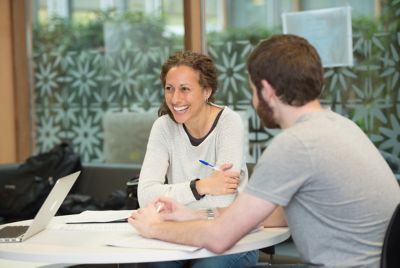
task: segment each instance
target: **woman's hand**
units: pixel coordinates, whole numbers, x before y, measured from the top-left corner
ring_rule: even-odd
[[[219,169],[219,171],[215,171],[211,176],[196,182],[196,189],[200,195],[208,194],[213,195],[220,195],[231,194],[236,193],[240,181],[239,178],[240,175],[239,172],[229,171],[233,165],[231,164],[223,164]]]

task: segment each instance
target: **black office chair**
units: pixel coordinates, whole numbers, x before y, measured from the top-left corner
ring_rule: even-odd
[[[384,239],[381,256],[381,260],[380,267],[383,268],[400,268],[400,203],[397,207],[395,210],[387,228]]]

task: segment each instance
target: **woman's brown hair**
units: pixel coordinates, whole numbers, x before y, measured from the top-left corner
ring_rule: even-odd
[[[161,73],[160,77],[163,88],[165,87],[166,79],[167,74],[171,68],[184,65],[191,68],[199,74],[199,83],[202,88],[211,88],[211,94],[208,101],[213,102],[214,100],[214,93],[216,92],[218,85],[218,80],[217,71],[214,63],[212,59],[205,55],[199,53],[188,51],[183,52],[178,52],[170,56],[162,66],[161,69]],[[158,115],[160,116],[165,114],[169,114],[172,119],[174,119],[171,112],[168,107],[164,99],[158,111]]]

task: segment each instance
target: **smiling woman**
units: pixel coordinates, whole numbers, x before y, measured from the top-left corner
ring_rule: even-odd
[[[166,77],[166,84],[164,88],[165,96],[165,101],[174,118],[177,123],[185,123],[186,128],[194,135],[195,130],[200,128],[196,126],[202,121],[207,121],[200,123],[208,124],[209,118],[203,114],[206,113],[218,113],[221,109],[215,106],[211,106],[206,103],[212,91],[210,87],[202,88],[198,82],[199,80],[199,74],[190,67],[186,66],[177,66],[170,69]],[[201,138],[206,133],[198,133],[198,138]],[[197,121],[190,127],[192,121]]]
[[[248,176],[245,158],[246,153],[244,149],[244,130],[242,120],[238,114],[227,107],[217,105],[211,102],[217,89],[217,72],[213,61],[203,54],[186,51],[177,53],[169,57],[161,69],[161,80],[164,90],[164,99],[159,111],[160,118],[155,122],[152,128],[143,165],[139,187],[139,200],[142,206],[147,204],[158,195],[168,195],[177,199],[182,203],[201,208],[205,208],[228,205],[233,199],[237,191],[242,189],[247,182]],[[211,173],[210,170],[199,165],[198,159],[206,159],[217,166],[222,166],[227,163],[232,165],[223,169],[227,172],[219,172]],[[232,175],[230,170],[241,173],[239,175]],[[168,185],[163,185],[166,177]]]
[[[140,174],[138,190],[139,206],[144,207],[160,195],[168,196],[189,207],[212,210],[217,207],[227,207],[235,198],[238,191],[242,191],[248,180],[248,174],[245,157],[245,132],[241,116],[227,107],[213,104],[213,96],[217,89],[217,70],[211,58],[202,54],[188,51],[177,53],[169,57],[161,69],[161,82],[164,89],[164,99],[159,111],[160,116],[154,123],[150,134],[146,153]],[[198,265],[202,267],[224,267],[234,259],[242,267],[255,264],[257,257],[257,253],[252,251],[238,256],[232,255],[203,259]],[[215,170],[200,164],[199,159],[203,159],[219,168]],[[178,267],[186,263],[182,261],[174,264]],[[191,260],[192,265],[201,260]],[[152,264],[155,268],[162,264]]]

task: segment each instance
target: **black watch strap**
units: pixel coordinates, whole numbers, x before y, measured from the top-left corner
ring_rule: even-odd
[[[205,195],[200,195],[197,190],[196,187],[196,182],[201,179],[195,178],[197,179],[192,180],[190,183],[190,188],[196,200],[198,200],[202,199]]]

